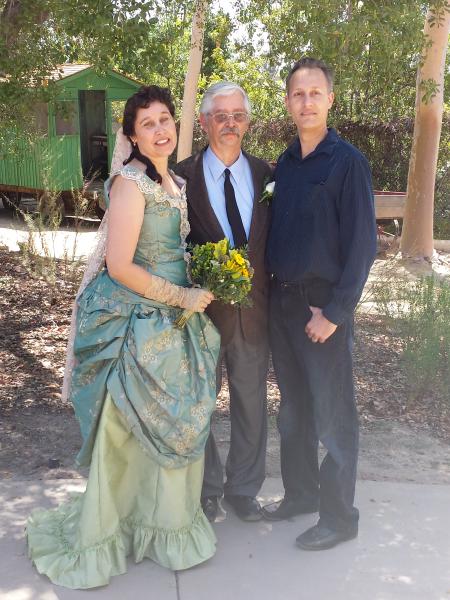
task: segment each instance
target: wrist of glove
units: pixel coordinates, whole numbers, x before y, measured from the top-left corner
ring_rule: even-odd
[[[195,312],[203,312],[210,301],[207,297],[209,293],[205,290],[201,288],[185,288],[185,296],[182,301],[181,307],[188,310]]]
[[[195,312],[203,312],[206,307],[213,298],[212,294],[206,290],[201,288],[186,288],[172,283],[161,277],[154,275],[150,275],[151,278],[145,290],[143,295],[147,298],[173,306],[175,306]]]

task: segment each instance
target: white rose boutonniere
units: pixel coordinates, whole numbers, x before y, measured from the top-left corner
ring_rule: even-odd
[[[265,203],[268,205],[270,204],[273,197],[273,195],[275,187],[275,181],[271,181],[266,184],[262,194],[259,202],[261,203]]]

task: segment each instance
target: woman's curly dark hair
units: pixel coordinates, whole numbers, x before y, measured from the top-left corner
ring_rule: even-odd
[[[138,109],[143,108],[147,108],[154,102],[159,102],[165,105],[173,117],[175,117],[175,107],[172,99],[170,89],[164,88],[154,85],[143,86],[127,100],[124,110],[123,121],[122,127],[124,135],[130,137],[135,134],[135,123]],[[129,158],[122,163],[125,165],[135,158],[146,165],[146,173],[150,178],[158,183],[162,181],[161,175],[157,171],[154,165],[149,158],[143,155],[136,144],[135,144]]]

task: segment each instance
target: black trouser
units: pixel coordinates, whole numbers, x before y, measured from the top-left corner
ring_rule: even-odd
[[[358,419],[354,396],[352,365],[353,318],[339,326],[333,335],[323,344],[311,342],[305,332],[305,326],[312,316],[309,306],[324,307],[331,299],[331,285],[324,280],[310,280],[299,284],[283,283],[273,279],[271,286],[270,313],[270,338],[273,362],[281,395],[278,423],[281,440],[281,468],[286,497],[301,498],[306,501],[320,499],[320,522],[334,530],[356,529],[359,515],[358,510],[353,506],[355,489],[358,449]],[[319,440],[328,452],[319,469],[318,460],[318,444]]]

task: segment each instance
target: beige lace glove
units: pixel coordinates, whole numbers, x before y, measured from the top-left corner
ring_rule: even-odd
[[[173,306],[175,306],[195,312],[203,312],[208,305],[214,298],[213,294],[207,290],[200,288],[187,288],[173,284],[165,279],[155,275],[150,275],[151,279],[144,292],[144,297]]]

